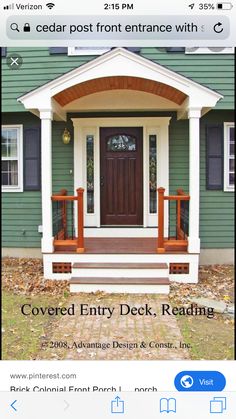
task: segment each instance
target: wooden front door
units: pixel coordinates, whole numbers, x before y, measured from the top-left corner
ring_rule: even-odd
[[[117,128],[100,128],[100,145],[101,167],[100,173],[101,196],[101,225],[143,225],[143,133],[143,129],[139,127],[129,128]]]

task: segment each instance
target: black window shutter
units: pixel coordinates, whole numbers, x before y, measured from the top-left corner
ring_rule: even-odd
[[[31,128],[24,128],[24,144],[23,148],[24,160],[23,158],[24,166],[24,190],[29,191],[33,191],[40,190],[41,184],[41,169],[40,146],[40,127],[33,127]]]
[[[131,52],[136,53],[140,53],[141,47],[127,47],[125,48]]]
[[[5,47],[1,47],[1,57],[6,57],[7,53],[7,48]]]
[[[210,190],[223,190],[223,164],[224,158],[223,135],[223,125],[215,125],[213,126],[207,126],[206,139],[206,188]]]
[[[50,55],[57,54],[67,54],[68,50],[68,48],[66,47],[50,47],[49,49]]]
[[[174,53],[179,52],[185,52],[185,47],[167,47],[166,50],[168,52],[174,52],[172,53],[176,52]]]

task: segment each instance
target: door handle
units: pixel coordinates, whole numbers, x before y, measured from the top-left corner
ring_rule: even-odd
[[[104,176],[101,176],[100,179],[100,186],[104,186]]]

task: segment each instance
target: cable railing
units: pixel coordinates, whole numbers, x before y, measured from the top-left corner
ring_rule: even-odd
[[[76,247],[76,251],[79,253],[84,253],[84,219],[83,200],[84,188],[79,188],[76,190],[77,194],[76,196],[67,196],[67,190],[63,189],[56,194],[52,195],[53,219],[53,227],[54,243],[54,247]],[[75,212],[77,209],[77,216],[75,222]]]
[[[187,248],[188,242],[189,216],[189,204],[190,196],[184,193],[182,189],[177,189],[177,195],[173,195],[165,196],[165,189],[161,187],[157,189],[158,193],[158,230],[157,253],[165,253],[168,248],[177,249],[182,246]],[[167,240],[164,236],[165,214],[164,205],[166,201],[176,201],[176,233],[175,237],[168,237]]]

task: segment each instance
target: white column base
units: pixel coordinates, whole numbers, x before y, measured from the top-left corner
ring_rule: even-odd
[[[54,251],[54,247],[53,243],[54,239],[53,237],[43,237],[41,241],[41,247],[42,253],[53,253]]]
[[[189,237],[188,240],[188,252],[191,253],[200,253],[200,239],[198,238]]]

